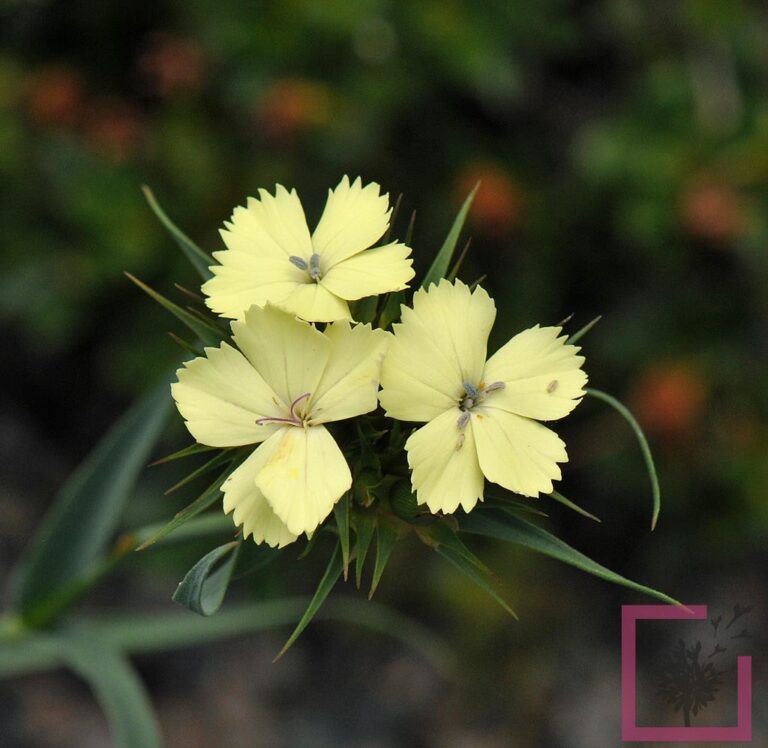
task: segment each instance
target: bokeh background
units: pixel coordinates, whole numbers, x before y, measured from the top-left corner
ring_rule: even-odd
[[[313,223],[329,189],[345,173],[376,181],[417,215],[413,243],[417,269],[426,269],[465,194],[482,180],[465,232],[473,242],[461,275],[468,283],[482,276],[500,311],[492,345],[523,327],[575,315],[574,330],[600,313],[604,318],[583,342],[591,382],[628,402],[647,431],[659,468],[664,504],[658,529],[649,533],[650,493],[639,452],[626,424],[593,400],[584,403],[562,427],[571,456],[561,491],[602,518],[602,525],[544,503],[550,526],[578,548],[614,569],[688,602],[729,610],[735,602],[754,604],[755,744],[768,743],[764,655],[768,572],[768,386],[768,7],[744,0],[545,0],[530,2],[447,0],[296,0],[252,3],[221,0],[107,2],[12,0],[0,6],[0,331],[3,383],[0,393],[0,569],[5,579],[62,481],[131,400],[174,367],[180,353],[165,334],[175,323],[122,276],[127,269],[167,294],[196,279],[144,202],[139,186],[149,184],[173,219],[209,251],[220,247],[217,229],[244,197],[277,182],[298,188]],[[401,643],[340,623],[318,621],[281,662],[270,664],[286,631],[256,635],[194,651],[139,659],[169,746],[610,746],[619,744],[619,605],[647,600],[526,552],[482,543],[476,548],[496,570],[521,619],[518,624],[415,543],[398,549],[377,598],[426,625],[455,651],[459,667],[447,678]],[[106,725],[83,684],[57,672],[0,684],[0,731],[2,746],[108,746]],[[137,560],[84,604],[95,610],[167,610],[176,583],[198,551]],[[309,592],[323,569],[312,557],[231,589],[233,600]],[[167,517],[193,495],[165,498],[175,473],[155,467],[130,505],[124,525]],[[177,423],[165,447],[185,444]]]

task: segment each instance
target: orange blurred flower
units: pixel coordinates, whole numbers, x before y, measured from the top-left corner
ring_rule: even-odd
[[[491,163],[477,163],[466,166],[457,179],[456,193],[459,201],[463,201],[477,183],[481,183],[472,205],[468,219],[484,234],[494,237],[503,236],[510,233],[519,223],[521,217],[523,202],[523,194],[521,188],[501,166]]]
[[[117,100],[102,100],[90,106],[84,119],[83,126],[86,141],[93,150],[103,157],[116,163],[122,163],[134,157],[139,149],[144,135],[145,125],[139,112],[128,102]]]
[[[150,93],[163,97],[182,91],[198,91],[202,85],[205,75],[205,57],[202,49],[197,43],[190,39],[163,34],[156,34],[151,37],[149,45],[137,62],[138,71],[144,76]]]
[[[264,93],[256,108],[256,118],[265,136],[275,140],[290,139],[309,129],[327,123],[330,118],[330,95],[327,87],[320,83],[299,78],[284,78],[273,83]]]
[[[691,435],[701,414],[703,406],[708,394],[708,383],[700,370],[689,362],[657,362],[648,367],[636,380],[631,397],[633,408],[640,422],[647,430],[660,436],[674,438],[687,437]]]
[[[722,181],[709,177],[704,178],[700,177],[690,181],[684,189],[681,204],[681,219],[688,232],[696,238],[718,243],[734,240],[744,233],[746,225],[743,201],[737,191],[730,185]]]
[[[41,71],[29,81],[27,93],[27,107],[30,117],[39,124],[72,127],[78,122],[82,112],[84,93],[81,76],[74,70],[63,67],[51,67]]]

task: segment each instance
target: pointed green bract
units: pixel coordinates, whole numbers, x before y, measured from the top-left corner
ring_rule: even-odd
[[[184,254],[204,281],[212,277],[209,267],[215,264],[213,258],[201,249],[184,233],[173,223],[158,203],[151,189],[145,185],[142,190],[150,207],[160,221],[174,239]]]
[[[400,319],[401,307],[405,300],[405,295],[403,291],[396,291],[388,294],[385,298],[379,318],[378,326],[382,329],[388,329],[392,324]]]
[[[199,444],[193,444],[157,460],[150,464],[150,466],[157,466],[169,462],[209,451],[216,449],[215,447],[211,447]]]
[[[442,246],[426,274],[421,287],[428,288],[431,283],[437,283],[447,275],[452,257],[469,210],[479,187],[479,182],[465,200],[460,209]]]
[[[337,544],[324,574],[305,612],[291,635],[275,659],[282,657],[288,649],[292,646],[320,608],[342,573],[342,558],[340,550],[340,544]]]
[[[453,555],[457,555],[462,557],[471,564],[481,573],[485,575],[490,575],[491,573],[487,566],[480,561],[467,547],[458,536],[456,532],[443,521],[439,521],[419,533],[426,541],[430,545],[439,552],[445,550],[449,551]]]
[[[355,518],[356,545],[355,550],[356,555],[355,562],[355,579],[357,589],[360,589],[364,565],[374,532],[375,526],[375,522],[373,518],[361,513],[356,513]]]
[[[473,512],[462,519],[460,524],[463,531],[524,546],[573,566],[612,583],[618,584],[656,598],[668,604],[681,605],[677,601],[661,592],[629,580],[599,564],[540,527],[529,522],[523,518],[489,511],[489,512]]]
[[[632,414],[622,403],[612,396],[602,391],[591,388],[586,388],[586,394],[606,403],[616,410],[627,422],[636,435],[651,483],[652,495],[652,506],[651,531],[656,527],[661,506],[660,488],[653,458],[646,438],[640,426]]]
[[[602,521],[599,518],[576,504],[558,492],[553,490],[549,495],[549,497],[581,515],[599,523]]]
[[[347,580],[350,557],[350,524],[349,501],[349,494],[347,493],[338,501],[334,507],[334,516],[336,521],[343,560],[343,570],[344,580]]]
[[[16,568],[12,594],[12,607],[28,623],[33,623],[37,615],[45,606],[45,601],[89,574],[104,557],[125,505],[164,427],[170,412],[168,385],[164,384],[150,392],[134,404],[112,428],[60,490],[35,537]]]
[[[202,558],[188,571],[173,594],[172,599],[190,610],[203,616],[210,616],[220,608],[225,596],[237,559],[240,541],[233,541],[212,550]]]
[[[222,451],[175,484],[170,488],[165,491],[165,495],[168,495],[214,469],[225,463],[234,459],[234,456],[231,451]]]
[[[369,595],[370,600],[373,596],[378,586],[391,554],[398,537],[397,529],[379,520],[376,534],[377,538],[376,551],[376,555],[372,580]]]
[[[124,274],[136,285],[188,327],[205,345],[211,346],[220,343],[223,337],[214,325],[207,323],[169,300],[129,273]]]
[[[602,315],[599,315],[596,317],[572,335],[568,337],[567,342],[569,344],[574,344],[587,334],[602,318]]]

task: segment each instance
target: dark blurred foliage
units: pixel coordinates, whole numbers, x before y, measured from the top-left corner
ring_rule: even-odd
[[[221,248],[216,230],[246,196],[277,182],[299,189],[312,223],[342,173],[378,181],[417,215],[413,246],[417,267],[425,270],[465,193],[482,180],[468,227],[474,240],[461,277],[470,282],[482,275],[500,310],[492,346],[524,326],[576,316],[573,329],[600,313],[604,318],[583,342],[592,383],[628,401],[647,431],[658,461],[665,501],[658,530],[649,534],[649,488],[631,432],[595,402],[585,402],[561,429],[572,453],[561,490],[603,518],[602,526],[552,509],[554,524],[571,543],[622,572],[695,603],[735,586],[765,588],[765,541],[768,530],[768,386],[768,7],[756,0],[541,0],[533,2],[442,0],[236,2],[223,0],[108,2],[17,0],[0,6],[0,217],[0,339],[5,349],[2,418],[5,538],[10,556],[23,544],[56,484],[133,396],[172,367],[180,355],[163,331],[177,328],[121,275],[127,269],[167,293],[196,280],[145,204],[139,186],[147,182],[175,221],[210,251]],[[449,725],[469,713],[485,725],[487,742],[458,741],[452,745],[502,745],[513,730],[523,745],[582,745],[561,738],[570,723],[563,670],[601,661],[583,641],[616,642],[619,605],[628,595],[525,554],[488,546],[484,554],[506,582],[524,622],[515,625],[416,547],[385,574],[380,597],[433,625],[459,647],[467,680],[442,701],[437,717],[413,719],[422,726]],[[164,473],[134,505],[136,518],[162,518],[178,507],[157,498],[174,477]],[[310,560],[299,570],[296,588],[306,590],[319,573]],[[330,654],[311,631],[304,651]],[[559,721],[543,724],[550,704],[560,703]],[[152,594],[173,590],[168,571]],[[344,640],[332,639],[343,658]]]

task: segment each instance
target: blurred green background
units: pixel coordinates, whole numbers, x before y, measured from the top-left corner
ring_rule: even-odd
[[[482,181],[465,233],[473,237],[462,279],[483,281],[500,309],[492,347],[524,327],[576,315],[573,330],[600,313],[604,318],[583,342],[591,382],[628,402],[647,431],[658,462],[664,502],[659,528],[649,534],[650,494],[638,450],[626,425],[590,400],[560,427],[572,455],[561,490],[602,518],[601,526],[547,505],[553,527],[573,545],[614,569],[693,604],[768,603],[768,419],[768,10],[763,3],[737,0],[541,0],[529,2],[438,0],[215,1],[109,3],[12,1],[0,5],[0,338],[4,352],[0,415],[0,561],[4,575],[33,532],[56,488],[133,397],[171,370],[180,354],[165,334],[175,323],[123,277],[128,270],[170,296],[175,282],[192,286],[196,278],[149,210],[139,188],[148,183],[175,221],[208,250],[222,248],[217,229],[245,197],[276,182],[299,189],[311,224],[342,174],[376,181],[417,215],[413,244],[417,269],[426,269],[465,194]],[[479,549],[496,570],[522,620],[513,624],[440,561],[415,545],[398,550],[378,599],[420,619],[456,649],[460,674],[446,680],[401,645],[333,623],[317,622],[284,660],[271,666],[282,632],[139,662],[171,746],[618,746],[619,605],[647,601],[529,554],[489,545]],[[8,746],[96,746],[106,744],[106,729],[85,688],[67,675],[29,677],[3,687],[0,733]],[[99,610],[163,608],[193,555],[138,562],[90,601]],[[234,597],[310,591],[322,569],[312,557],[233,590]],[[162,497],[176,474],[155,468],[132,503],[125,525],[167,517],[184,501]],[[766,676],[756,663],[756,745],[766,738]],[[179,426],[166,446],[186,443]]]

